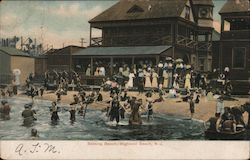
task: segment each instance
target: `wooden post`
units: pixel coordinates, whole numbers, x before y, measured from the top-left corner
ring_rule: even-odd
[[[91,64],[90,62],[91,68],[91,75],[93,75],[93,57],[91,57]]]
[[[110,60],[110,66],[111,64],[110,72],[112,76],[113,74],[113,66],[114,62],[113,61],[113,57],[111,57]]]
[[[93,45],[91,43],[92,39],[91,41],[92,37],[92,26],[90,24],[90,32],[89,45],[89,46]]]
[[[221,20],[221,34],[224,30],[224,25],[225,21],[224,23],[224,17],[222,17]]]

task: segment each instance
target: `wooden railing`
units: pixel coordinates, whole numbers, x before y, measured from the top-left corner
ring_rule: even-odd
[[[103,38],[101,37],[93,37],[95,38],[91,38],[91,46],[102,46],[103,42]]]
[[[197,45],[197,42],[193,40],[188,37],[183,36],[181,35],[177,35],[177,44],[181,46],[183,46],[189,48],[194,48],[195,45]]]
[[[200,51],[198,50],[203,51],[211,51],[212,47],[212,44],[208,42],[198,42],[197,50]]]

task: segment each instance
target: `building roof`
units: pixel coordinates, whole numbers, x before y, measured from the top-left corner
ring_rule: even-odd
[[[129,20],[148,19],[161,18],[176,17],[180,17],[181,14],[188,0],[120,0],[120,1],[111,7],[100,14],[89,21],[90,23],[97,22],[113,21],[124,20]]]
[[[219,13],[221,14],[226,13],[244,12],[250,12],[250,4],[249,0],[228,0],[224,5],[222,8]]]
[[[67,54],[72,54],[70,52],[74,53],[75,52],[78,50],[86,48],[84,47],[77,46],[71,45],[58,49],[51,49],[46,52],[45,55],[51,55],[60,54],[58,55]],[[70,51],[71,50],[67,50],[70,48],[74,49]]]
[[[193,4],[196,5],[209,5],[214,6],[213,0],[193,0]]]
[[[73,56],[116,56],[123,55],[121,56],[139,55],[158,55],[170,48],[172,47],[170,46],[134,46],[132,47],[90,47],[79,51],[73,54]]]
[[[22,51],[15,48],[7,47],[0,47],[0,53],[4,53],[9,55],[12,56],[19,56],[28,57],[32,57],[27,53]]]

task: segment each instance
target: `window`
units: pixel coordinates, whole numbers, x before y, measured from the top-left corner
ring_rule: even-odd
[[[232,55],[232,62],[233,68],[239,68],[244,69],[246,64],[245,62],[246,60],[246,48],[240,47],[236,47],[238,48],[233,48]]]
[[[185,6],[185,19],[191,20],[190,19],[190,7],[189,6]]]
[[[131,13],[144,12],[144,10],[140,7],[138,5],[134,5],[134,6],[130,8],[127,12],[127,13]]]

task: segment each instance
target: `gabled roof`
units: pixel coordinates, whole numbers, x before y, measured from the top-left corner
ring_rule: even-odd
[[[19,56],[28,57],[32,57],[27,53],[22,51],[15,48],[7,47],[0,47],[0,53],[4,53],[9,55],[12,56]]]
[[[214,6],[213,0],[193,0],[193,4],[196,5],[207,5]]]
[[[79,51],[75,53],[73,53],[73,56],[116,56],[123,55],[121,56],[139,55],[158,55],[170,48],[172,47],[170,46],[135,46],[131,47],[90,47]]]
[[[97,22],[113,21],[124,20],[131,20],[144,19],[161,18],[176,17],[180,17],[181,14],[188,0],[120,0],[120,1],[111,7],[100,14],[89,21],[90,23]],[[129,10],[135,6],[136,6],[140,7],[143,11],[142,12],[128,13]]]
[[[228,0],[224,5],[222,8],[219,13],[221,14],[226,13],[244,12],[250,12],[250,4],[249,0]]]

